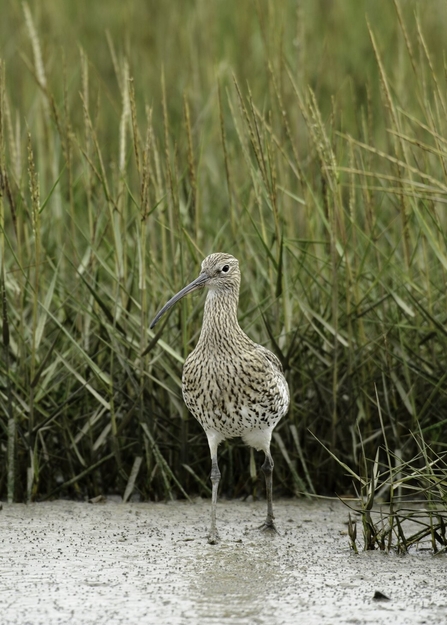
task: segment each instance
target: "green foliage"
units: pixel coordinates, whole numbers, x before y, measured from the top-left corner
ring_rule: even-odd
[[[39,2],[29,5],[8,0],[0,25],[2,57],[0,99],[0,272],[2,303],[2,357],[0,361],[0,495],[19,500],[65,495],[94,496],[111,490],[129,497],[134,489],[152,499],[208,492],[209,455],[205,436],[183,406],[180,386],[182,362],[195,343],[200,328],[203,297],[190,297],[175,309],[155,338],[148,324],[159,307],[198,272],[201,259],[211,251],[228,251],[239,258],[242,270],[240,324],[254,340],[274,348],[284,364],[292,395],[291,411],[275,431],[275,483],[282,492],[344,492],[352,485],[342,465],[362,469],[365,458],[384,457],[383,436],[396,458],[424,460],[411,433],[420,430],[434,456],[445,453],[447,344],[446,301],[447,102],[442,50],[447,19],[443,3],[434,0],[418,15],[418,2],[222,2],[129,2]],[[249,451],[236,441],[222,446],[222,487],[231,496],[257,491]]]

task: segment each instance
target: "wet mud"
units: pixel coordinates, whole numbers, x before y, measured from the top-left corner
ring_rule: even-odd
[[[311,624],[447,624],[447,556],[430,556],[425,550],[402,556],[377,552],[354,554],[350,549],[347,534],[347,509],[340,503],[296,501],[275,502],[275,514],[279,535],[266,534],[257,529],[265,516],[265,504],[261,502],[221,501],[218,506],[218,526],[221,540],[216,546],[209,545],[206,540],[210,503],[200,500],[193,503],[183,502],[164,504],[110,502],[93,504],[64,501],[26,505],[4,504],[0,516],[0,597],[2,625],[22,624],[127,625],[139,624],[200,625],[233,623],[250,625]]]

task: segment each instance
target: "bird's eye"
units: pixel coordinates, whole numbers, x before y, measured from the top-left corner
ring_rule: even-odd
[[[229,272],[230,266],[227,264],[223,266],[221,271],[225,273]]]

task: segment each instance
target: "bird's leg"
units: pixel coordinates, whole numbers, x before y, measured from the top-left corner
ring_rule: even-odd
[[[217,503],[218,487],[221,475],[218,465],[217,458],[217,454],[212,457],[212,465],[210,478],[212,483],[212,493],[211,516],[211,524],[210,533],[208,539],[209,544],[216,544],[218,541],[218,537],[216,525],[216,513]]]
[[[274,464],[273,459],[269,451],[266,451],[264,464],[261,466],[265,476],[266,486],[267,510],[267,514],[265,522],[260,526],[260,529],[265,530],[270,530],[277,533],[277,531],[274,522],[273,508],[272,497],[272,475]]]

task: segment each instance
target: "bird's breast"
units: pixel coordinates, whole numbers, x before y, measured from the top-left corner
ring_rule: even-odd
[[[254,350],[241,355],[231,351],[219,350],[214,353],[208,349],[202,349],[199,344],[185,362],[182,379],[182,390],[185,403],[193,415],[206,429],[211,427],[221,432],[225,437],[242,436],[245,431],[255,428],[273,427],[287,411],[289,402],[289,395],[287,383],[283,376],[267,359],[263,358]]]

